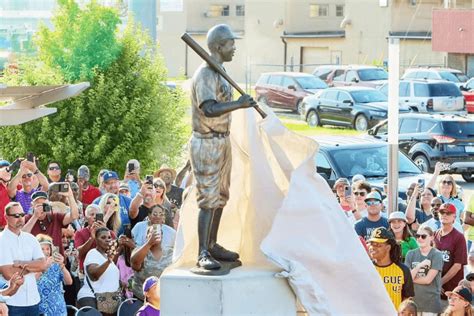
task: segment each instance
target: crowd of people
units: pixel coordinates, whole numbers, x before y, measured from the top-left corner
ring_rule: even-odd
[[[33,159],[18,159],[11,163],[5,160],[0,161],[0,315],[32,316],[37,315],[74,315],[74,311],[66,306],[72,306],[78,309],[88,307],[96,309],[104,315],[116,315],[120,304],[126,300],[143,302],[137,315],[156,315],[160,314],[159,278],[165,268],[171,264],[175,237],[183,195],[189,173],[189,164],[177,175],[176,171],[166,166],[141,179],[139,162],[134,159],[127,162],[123,179],[113,170],[100,170],[97,181],[98,187],[92,185],[89,167],[83,165],[77,170],[63,171],[60,162],[49,161],[44,175]],[[183,188],[174,185],[183,182]]]
[[[471,243],[474,239],[474,197],[466,205],[463,201],[453,177],[447,173],[443,164],[437,162],[433,175],[425,186],[423,181],[411,184],[406,193],[406,200],[398,198],[398,210],[388,213],[388,188],[386,178],[383,189],[373,186],[361,175],[354,176],[351,184],[348,179],[342,178],[336,180],[333,189],[343,212],[354,229],[379,274],[387,292],[400,315],[432,316],[437,315],[473,315],[472,302],[474,287],[474,247]]]

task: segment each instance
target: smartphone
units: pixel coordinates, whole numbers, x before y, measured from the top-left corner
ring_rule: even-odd
[[[345,189],[345,194],[346,198],[347,196],[351,196],[352,194],[352,190],[351,186],[346,186]]]
[[[65,182],[54,182],[49,185],[49,190],[52,192],[68,192],[69,190],[69,183]]]
[[[35,163],[33,162],[35,162],[35,158],[33,153],[32,152],[28,152],[26,155],[27,162],[28,161]]]
[[[102,223],[104,220],[104,214],[102,213],[96,213],[95,217],[95,221],[97,222],[101,221]]]
[[[59,254],[59,247],[55,246],[54,246],[52,248],[52,255],[53,257],[58,255],[56,254]]]
[[[74,240],[71,240],[69,243],[68,250],[72,251],[74,248]]]
[[[130,173],[134,171],[134,164],[133,163],[129,163],[128,166],[128,172]]]
[[[124,235],[128,238],[132,238],[131,227],[131,225],[130,224],[126,224],[124,230]]]
[[[52,210],[52,208],[50,204],[48,203],[43,203],[43,212],[51,212]]]
[[[425,184],[425,179],[418,179],[418,185],[420,189],[423,189]]]
[[[153,226],[153,230],[154,234],[158,235],[160,238],[161,240],[161,224],[154,224]]]
[[[19,170],[21,163],[22,159],[18,158],[9,166],[9,170],[15,172],[18,170]]]
[[[147,175],[146,178],[145,183],[147,184],[151,184],[152,186],[153,182],[153,176],[151,175]]]

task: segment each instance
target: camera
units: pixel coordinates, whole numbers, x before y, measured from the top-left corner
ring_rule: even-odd
[[[69,190],[69,183],[65,182],[54,182],[49,185],[49,190],[52,192],[68,192]]]
[[[43,203],[43,212],[51,212],[52,210],[52,208],[50,204],[48,203]]]

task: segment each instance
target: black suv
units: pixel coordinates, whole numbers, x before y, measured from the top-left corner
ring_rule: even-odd
[[[424,171],[432,171],[437,161],[447,162],[451,164],[451,168],[449,172],[453,174],[461,174],[464,180],[468,182],[474,182],[473,171],[474,173],[474,121],[467,116],[463,115],[449,114],[431,114],[433,115],[411,113],[413,114],[403,114],[399,116],[399,147],[405,153]],[[383,121],[368,131],[369,137],[384,140],[386,141],[388,136],[388,121]]]
[[[385,142],[373,139],[369,139],[360,137],[336,136],[326,136],[320,135],[311,137],[319,143],[319,150],[315,157],[316,170],[328,183],[332,187],[336,179],[343,177],[351,180],[354,175],[359,174],[363,175],[372,186],[383,189],[383,180],[387,177],[388,169],[388,146]],[[399,171],[398,184],[400,197],[406,198],[406,190],[412,183],[416,183],[420,179],[424,179],[427,184],[432,175],[421,171],[406,155],[399,151]]]

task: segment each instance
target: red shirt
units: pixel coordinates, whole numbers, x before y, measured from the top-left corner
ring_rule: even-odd
[[[88,227],[87,227],[75,232],[74,239],[74,248],[78,248],[87,242],[87,240],[92,236]],[[80,270],[83,271],[83,266],[86,255],[85,253],[84,256],[79,256],[79,262]],[[90,249],[92,249],[96,248],[96,243],[93,239],[92,244]],[[110,230],[112,238],[115,239],[116,237],[115,232]]]
[[[90,184],[89,184],[87,189],[82,191],[82,202],[84,206],[84,208],[88,206],[86,205],[92,204],[92,203],[97,197],[101,196],[101,193],[99,189]]]
[[[39,220],[37,220],[32,229],[31,234],[35,236],[39,234],[45,234],[53,238],[53,245],[59,247],[60,254],[64,255],[64,250],[62,242],[62,228],[68,227],[63,225],[63,221],[66,214],[60,213],[51,213],[47,215],[43,221],[41,226]],[[33,215],[29,214],[25,216],[25,223],[27,223]],[[48,215],[50,216],[48,220]]]
[[[5,207],[10,201],[9,195],[8,194],[8,190],[6,186],[2,183],[0,183],[0,227],[5,227],[7,223],[6,221],[5,214]]]

